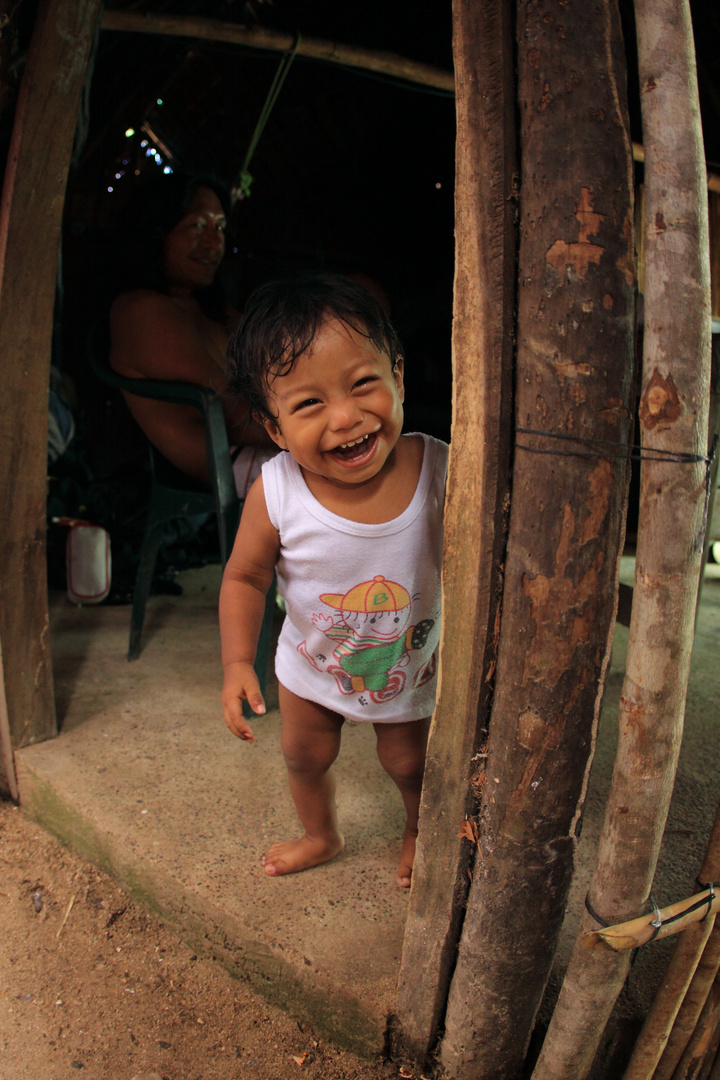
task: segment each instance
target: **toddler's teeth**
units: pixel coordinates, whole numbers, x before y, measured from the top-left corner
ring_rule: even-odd
[[[370,436],[366,435],[361,438],[341,445],[340,446],[341,449],[346,449],[359,444],[364,441],[366,441]]]

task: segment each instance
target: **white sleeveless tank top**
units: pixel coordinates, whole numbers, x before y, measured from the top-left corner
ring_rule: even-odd
[[[412,502],[400,516],[380,524],[357,523],[335,515],[320,504],[309,491],[297,462],[285,452],[263,465],[262,472],[268,515],[280,538],[280,554],[277,566],[278,585],[287,607],[275,659],[278,679],[296,695],[323,705],[348,718],[378,722],[411,721],[430,715],[434,707],[441,608],[441,574],[444,496],[448,449],[446,444],[423,434],[424,452],[421,474]]]

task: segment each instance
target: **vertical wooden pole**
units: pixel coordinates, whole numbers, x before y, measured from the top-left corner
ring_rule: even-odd
[[[45,522],[49,362],[57,261],[65,188],[80,95],[100,0],[44,0],[40,5],[19,94],[0,207],[0,356],[3,369],[3,408],[0,414],[0,503],[3,507],[3,527],[0,531],[0,639],[3,651],[10,738],[14,749],[56,734],[49,649],[45,549]]]
[[[673,1075],[673,1080],[705,1080],[711,1069],[720,1045],[720,976],[713,981],[699,1016],[696,1027]]]
[[[720,926],[714,924],[669,1037],[665,1051],[655,1072],[651,1074],[654,1080],[685,1080],[689,1063],[697,1056],[695,1052],[702,1041],[701,1036],[703,1025],[701,1018],[709,1000],[713,998],[713,986],[717,986],[717,978],[720,967]],[[704,1057],[707,1045],[699,1056]],[[685,936],[683,931],[679,945]],[[692,936],[688,948],[692,947]]]
[[[564,913],[614,622],[626,490],[634,325],[634,283],[632,155],[627,123],[622,38],[615,0],[585,5],[519,0],[517,14],[521,163],[517,399],[511,510],[497,676],[490,721],[477,856],[447,1008],[441,1061],[448,1075],[462,1080],[515,1080],[519,1077]]]
[[[638,1037],[623,1080],[670,1080],[697,1023],[700,1012],[720,964],[720,926],[715,927],[716,918],[712,917],[691,926],[680,935],[661,985]],[[714,824],[697,881],[704,884],[720,880],[720,804],[718,804]]]
[[[475,847],[459,835],[461,825],[476,807],[471,781],[479,766],[472,756],[483,748],[496,651],[495,624],[499,601],[511,420],[511,386],[516,236],[514,186],[515,149],[512,38],[509,5],[503,0],[455,0],[453,11],[457,123],[456,172],[456,260],[453,337],[454,404],[445,523],[443,630],[439,696],[431,733],[423,795],[419,840],[400,976],[395,1045],[396,1054],[422,1062],[434,1044],[443,1012]]]
[[[2,782],[0,786],[13,800],[18,801],[19,793],[9,726],[7,703],[5,698],[2,651],[0,647],[0,778]]]
[[[707,1080],[720,1080],[720,1053],[717,1053],[707,1075]]]
[[[618,750],[589,898],[590,908],[609,924],[635,918],[648,898],[670,800],[681,739],[702,548],[707,469],[701,458],[706,454],[710,371],[710,293],[706,180],[689,0],[635,0],[645,159],[645,324],[640,429],[643,454],[634,594],[624,681],[620,705]],[[581,1080],[588,1075],[606,1023],[627,974],[629,955],[589,951],[578,937],[533,1080]],[[580,934],[598,926],[588,912],[582,920]]]
[[[712,540],[709,527],[712,520],[717,495],[718,475],[720,465],[720,334],[713,334],[711,349],[711,370],[708,433],[708,452],[711,453],[715,445],[715,455],[711,466],[709,499],[707,507],[707,518],[708,526],[703,547],[702,566],[706,566]],[[696,607],[696,626],[703,590],[704,574],[701,570],[699,580]],[[717,437],[719,444],[714,444]]]

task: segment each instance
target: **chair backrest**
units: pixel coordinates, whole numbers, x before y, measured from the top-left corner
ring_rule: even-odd
[[[110,334],[107,322],[100,322],[91,327],[88,337],[88,359],[95,374],[108,385],[142,397],[195,407],[202,412],[205,430],[208,468],[218,516],[222,563],[227,562],[239,521],[240,505],[236,490],[226,426],[221,402],[217,394],[209,388],[176,381],[126,377],[119,374],[110,366]],[[193,490],[193,481],[179,472],[153,447],[156,477],[161,484],[164,476],[173,473],[173,482],[166,485],[176,487],[180,481],[189,491]],[[158,459],[165,465],[158,469]]]

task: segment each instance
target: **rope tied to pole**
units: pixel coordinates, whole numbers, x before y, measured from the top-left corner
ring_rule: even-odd
[[[584,943],[589,949],[606,948],[617,952],[633,949],[678,932],[695,922],[705,921],[709,915],[716,914],[720,906],[720,898],[712,883],[703,886],[702,893],[659,910],[651,894],[650,902],[653,906],[653,912],[628,922],[607,927],[585,934]]]
[[[584,450],[543,449],[518,442],[515,443],[515,448],[533,453],[577,457],[603,457],[620,458],[641,461],[661,461],[682,464],[704,463],[708,467],[712,465],[717,445],[716,435],[709,455],[703,455],[645,447],[636,444],[632,445],[606,440],[584,438],[576,435],[520,427],[516,429],[517,434],[542,436],[547,438],[574,442],[588,448]]]
[[[587,449],[545,449],[515,441],[515,449],[543,455],[594,458],[601,457],[639,461],[660,462],[682,464],[696,464],[701,463],[705,465],[705,496],[702,522],[693,546],[694,552],[701,552],[707,527],[711,490],[712,469],[718,446],[718,435],[715,434],[708,454],[704,455],[626,444],[605,440],[585,438],[567,433],[554,432],[518,427],[516,433],[522,435],[531,435],[574,442]]]
[[[237,183],[232,190],[233,201],[248,198],[251,193],[253,178],[249,171],[249,166],[268,120],[276,103],[285,80],[301,43],[301,36],[298,31],[293,48],[282,55],[280,62],[276,71],[263,107],[261,111],[239,172]]]

